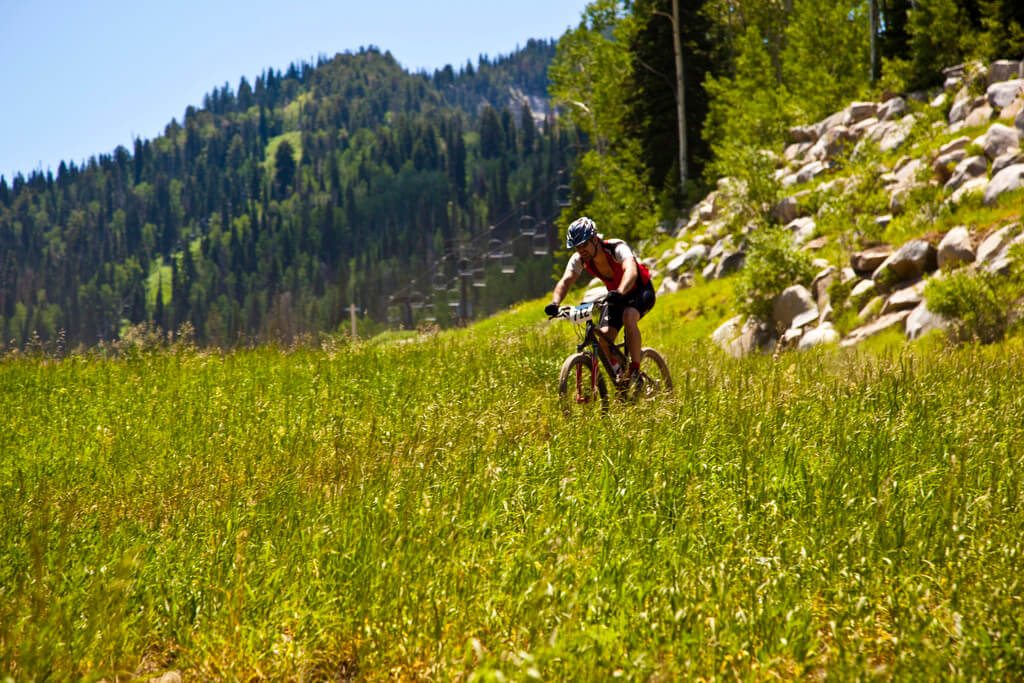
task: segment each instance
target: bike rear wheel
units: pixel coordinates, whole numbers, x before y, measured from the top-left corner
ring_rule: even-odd
[[[652,348],[644,347],[641,354],[640,368],[641,380],[638,385],[632,388],[631,398],[635,400],[655,398],[670,391],[673,386],[672,379],[667,364],[659,352]]]
[[[608,402],[606,385],[603,375],[594,368],[591,356],[584,353],[578,353],[568,357],[564,362],[560,372],[558,387],[560,405],[567,416],[580,412],[591,410],[598,406],[603,410],[607,409]]]

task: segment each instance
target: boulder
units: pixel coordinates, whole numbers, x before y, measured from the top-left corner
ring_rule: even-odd
[[[894,173],[897,183],[904,186],[908,185],[916,181],[918,172],[925,166],[920,159],[914,158],[894,169]]]
[[[969,263],[974,262],[975,256],[969,231],[963,226],[957,226],[947,232],[937,248],[937,266],[942,269],[946,264]]]
[[[798,215],[798,201],[796,196],[788,196],[779,201],[772,210],[772,217],[782,224],[786,224],[794,220]]]
[[[813,298],[819,308],[823,307],[829,300],[828,288],[838,276],[839,272],[835,266],[829,265],[818,273],[812,281],[809,288]]]
[[[881,314],[884,315],[894,312],[904,310],[911,310],[917,307],[923,299],[923,291],[926,283],[922,280],[913,285],[898,290],[888,297],[882,307]]]
[[[1024,109],[1024,94],[1017,97],[1011,104],[1003,108],[999,113],[999,119],[1012,123],[1020,112]]]
[[[987,104],[984,104],[971,111],[963,121],[964,127],[968,128],[981,126],[986,124],[991,120],[995,110]]]
[[[828,236],[823,235],[810,240],[804,244],[799,248],[803,251],[815,251],[819,250],[828,244],[829,240]]]
[[[795,175],[796,184],[806,183],[823,174],[827,171],[827,166],[820,161],[813,161],[801,168]]]
[[[892,253],[892,248],[888,245],[878,245],[852,254],[850,262],[854,271],[863,273],[868,272],[874,272]]]
[[[937,152],[937,156],[941,156],[959,150],[964,150],[970,142],[970,138],[967,136],[961,136],[941,146]]]
[[[732,356],[738,358],[744,357],[758,351],[765,352],[772,350],[775,345],[775,339],[768,327],[749,319],[740,330],[739,335],[728,344],[726,350]]]
[[[806,143],[813,143],[818,138],[818,133],[815,126],[799,126],[791,127],[788,132],[790,141],[795,144]]]
[[[1017,129],[998,123],[994,123],[983,136],[980,144],[984,150],[987,157],[993,160],[1002,155],[1012,148],[1018,148],[1019,144],[1019,135]]]
[[[830,322],[824,322],[819,326],[804,333],[800,339],[797,348],[801,351],[805,351],[815,347],[837,343],[840,335]]]
[[[696,244],[686,250],[682,256],[682,262],[681,267],[689,269],[697,266],[703,262],[708,258],[709,248],[703,244]]]
[[[905,243],[885,260],[873,273],[872,278],[877,284],[884,284],[890,282],[900,282],[920,277],[925,273],[936,269],[937,265],[936,248],[926,241],[921,239],[912,239]]]
[[[1006,226],[994,232],[986,237],[978,247],[976,257],[977,262],[983,264],[991,262],[1001,256],[1014,237],[1016,230],[1014,226]]]
[[[665,267],[666,272],[670,276],[674,277],[677,273],[685,267],[685,254],[680,254],[671,259]]]
[[[906,319],[910,314],[910,311],[900,311],[884,315],[865,325],[854,330],[844,339],[840,343],[840,347],[846,347],[854,345],[864,340],[894,326],[903,324]]]
[[[724,350],[728,349],[728,344],[739,335],[743,322],[743,318],[740,314],[726,321],[715,330],[711,336],[712,342]]]
[[[990,171],[993,177],[1004,169],[1012,165],[1020,163],[1024,163],[1024,156],[1018,148],[1012,148],[993,160],[992,166]]]
[[[988,178],[985,176],[979,176],[965,182],[953,192],[947,203],[954,206],[960,203],[963,199],[969,195],[975,195],[983,193],[988,184]]]
[[[935,329],[944,329],[948,326],[950,321],[943,316],[933,313],[928,309],[926,301],[921,301],[918,305],[907,317],[905,323],[905,334],[908,339],[913,341],[919,338],[926,333]]]
[[[989,65],[988,76],[988,84],[993,84],[1019,78],[1022,62],[1018,60],[998,60],[993,62]]]
[[[741,270],[745,262],[745,252],[741,251],[735,251],[723,255],[716,268],[714,276],[716,280]]]
[[[680,287],[677,280],[670,276],[665,276],[656,293],[657,297],[665,294],[671,294],[679,291]]]
[[[987,88],[986,93],[986,98],[988,102],[992,107],[1000,109],[1007,106],[1014,100],[1024,87],[1024,79],[1017,78],[1012,80],[994,83]]]
[[[870,279],[864,279],[857,283],[851,290],[848,298],[851,304],[856,307],[862,307],[865,302],[878,295],[879,291],[874,281]]]
[[[967,157],[965,148],[960,148],[938,155],[932,163],[932,170],[942,183],[948,182],[953,175],[953,171],[959,163]]]
[[[858,312],[857,318],[860,323],[865,323],[875,318],[880,314],[886,298],[882,295],[878,295],[869,300]]]
[[[787,288],[780,294],[775,297],[772,303],[772,322],[780,329],[790,328],[795,318],[812,310],[817,314],[817,307],[811,294],[803,285],[794,285]]]
[[[1016,116],[1014,119],[1014,127],[1019,131],[1024,132],[1024,109],[1022,109]]]
[[[999,196],[1007,192],[1016,190],[1024,186],[1024,164],[1014,164],[1003,169],[990,180],[985,190],[983,198],[983,204],[987,206],[991,206],[995,204]]]
[[[816,226],[815,218],[809,217],[795,219],[786,225],[784,229],[793,234],[793,243],[797,245],[802,245],[813,236]]]
[[[823,161],[836,158],[856,138],[847,126],[839,125],[826,131],[808,151],[806,157],[811,160]]]
[[[715,279],[715,275],[717,264],[713,261],[709,261],[705,266],[702,271],[702,277],[707,281]]]
[[[844,111],[843,125],[848,127],[866,119],[877,116],[879,105],[873,102],[852,102]]]
[[[951,108],[948,117],[948,123],[952,125],[966,119],[970,112],[985,103],[985,98],[981,97],[975,98],[967,98],[956,101]]]
[[[804,158],[807,152],[813,145],[815,141],[806,141],[802,142],[794,142],[786,147],[783,154],[784,159],[791,162]]]
[[[957,164],[950,178],[945,184],[945,189],[950,192],[958,188],[969,180],[987,175],[988,167],[988,159],[984,156],[972,156],[964,159]]]
[[[912,114],[908,114],[898,121],[890,121],[885,124],[891,126],[882,137],[878,144],[878,148],[880,152],[885,153],[892,151],[900,147],[905,141],[909,135],[916,120],[916,116]]]
[[[901,97],[895,97],[888,100],[878,108],[876,115],[881,121],[886,121],[902,117],[907,111],[907,102]]]

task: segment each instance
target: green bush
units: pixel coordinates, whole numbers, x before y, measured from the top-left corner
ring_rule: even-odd
[[[924,293],[929,310],[954,320],[953,334],[956,341],[978,341],[982,343],[990,343],[1003,340],[1014,318],[1013,313],[1024,293],[1024,267],[1020,266],[1021,249],[1016,247],[1010,251],[1013,259],[1009,273],[1001,275],[984,270],[961,269],[949,274],[945,277],[932,279],[925,288]]]
[[[772,227],[755,232],[749,237],[746,261],[737,289],[739,300],[737,308],[744,314],[762,320],[770,320],[773,299],[786,288],[795,284],[808,284],[814,275],[811,254],[797,249],[793,243],[791,234],[780,228]]]

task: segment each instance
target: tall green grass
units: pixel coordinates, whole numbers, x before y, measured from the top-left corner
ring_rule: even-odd
[[[209,353],[182,348],[54,359],[9,357],[0,367],[0,679],[112,679],[176,669],[191,678],[441,678],[520,679],[862,677],[1019,677],[1024,671],[1024,511],[1020,497],[1024,436],[1024,355],[1019,344],[949,351],[905,350],[878,355],[832,352],[732,362],[694,339],[726,311],[727,282],[708,298],[665,297],[645,321],[646,342],[662,349],[675,375],[677,392],[659,404],[613,405],[607,419],[566,422],[553,399],[559,362],[576,344],[568,325],[548,325],[529,307],[485,321],[471,328],[393,343]]]

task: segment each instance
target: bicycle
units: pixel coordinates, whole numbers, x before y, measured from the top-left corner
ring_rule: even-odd
[[[576,352],[565,359],[561,367],[558,384],[559,400],[565,412],[570,415],[576,406],[583,408],[600,402],[602,411],[607,411],[609,403],[607,386],[604,374],[609,377],[619,399],[635,401],[646,398],[654,398],[672,389],[672,379],[667,365],[660,353],[652,348],[644,347],[641,354],[639,379],[632,382],[621,373],[617,377],[610,358],[605,353],[598,341],[599,330],[596,322],[601,318],[605,304],[602,300],[573,306],[562,306],[553,318],[565,320],[574,324],[580,341]],[[623,370],[629,367],[628,350],[624,342],[608,346]]]

